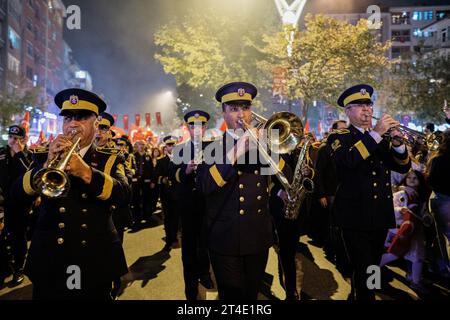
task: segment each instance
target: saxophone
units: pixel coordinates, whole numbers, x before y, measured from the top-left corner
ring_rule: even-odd
[[[305,161],[306,155],[309,149],[311,138],[312,137],[306,136],[302,147],[299,156],[295,169],[292,183],[290,185],[288,190],[286,190],[288,195],[288,200],[284,210],[284,216],[286,219],[293,220],[297,219],[299,212],[300,207],[303,202],[305,198],[307,193],[312,193],[314,188],[314,184],[312,179],[303,176],[301,170]]]

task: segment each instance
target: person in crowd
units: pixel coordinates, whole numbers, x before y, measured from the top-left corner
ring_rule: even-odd
[[[335,263],[339,271],[345,275],[348,275],[348,260],[343,245],[340,229],[334,225],[332,211],[335,194],[338,186],[338,178],[334,161],[332,157],[332,149],[325,139],[318,150],[316,166],[316,175],[314,180],[316,197],[323,211],[323,215],[326,217],[323,221],[324,227],[326,233],[324,251],[331,261]],[[329,133],[338,132],[347,129],[347,122],[344,120],[335,120],[332,125]]]
[[[404,258],[411,263],[409,278],[411,282],[411,288],[421,293],[427,293],[428,291],[423,284],[422,279],[422,273],[425,256],[425,238],[423,220],[423,214],[429,195],[423,174],[420,171],[412,170],[406,174],[400,185],[399,191],[395,192],[393,196],[396,224],[396,228],[389,229],[388,235],[386,241],[387,251],[381,258],[380,267],[400,258]]]
[[[170,251],[172,249],[180,247],[178,236],[180,218],[180,214],[176,209],[176,187],[170,177],[169,169],[172,156],[173,149],[178,140],[175,136],[170,135],[163,138],[163,141],[165,145],[164,150],[164,155],[158,160],[156,172],[157,181],[160,191],[161,203],[164,215],[165,241],[166,243],[163,249],[166,251]]]
[[[206,232],[211,262],[218,286],[219,300],[256,300],[261,285],[270,247],[274,244],[273,226],[268,204],[269,196],[269,175],[262,174],[264,169],[255,141],[251,138],[250,129],[255,137],[260,136],[256,129],[250,127],[252,120],[252,102],[258,92],[254,85],[244,82],[232,82],[221,87],[216,93],[216,99],[222,106],[222,114],[228,128],[222,139],[218,139],[211,143],[212,149],[211,155],[206,154],[204,162],[198,166],[197,186],[206,198]],[[280,159],[277,166],[284,172],[288,168],[284,160]]]
[[[145,217],[145,219],[150,218],[152,212],[150,206],[150,198],[149,198],[151,187],[153,172],[151,155],[146,152],[145,148],[145,144],[143,140],[139,140],[135,142],[135,148],[134,157],[136,164],[136,169],[134,177],[132,179],[132,196],[133,194],[132,210],[134,223],[133,224],[133,228],[138,228]]]
[[[430,199],[432,211],[436,219],[441,232],[444,234],[448,241],[450,241],[450,164],[450,128],[444,132],[443,139],[438,151],[429,161],[427,165],[428,182],[433,191]],[[450,265],[448,261],[449,252],[442,252],[445,265],[442,269],[442,272],[446,274],[450,274]],[[441,246],[445,251],[445,247],[441,244]]]
[[[206,145],[203,139],[210,116],[207,112],[200,110],[192,110],[184,115],[184,119],[189,131],[190,139],[184,143],[177,145],[174,150],[170,170],[171,179],[177,185],[176,190],[176,197],[178,201],[178,205],[177,210],[180,214],[181,218],[182,238],[182,253],[183,271],[185,286],[185,292],[187,300],[197,300],[198,296],[198,281],[209,290],[214,286],[210,276],[210,262],[205,237],[204,227],[205,213],[205,200],[203,195],[196,189],[197,167],[201,160],[203,150]]]
[[[111,300],[112,282],[128,272],[124,252],[112,220],[112,213],[115,209],[115,205],[129,203],[129,187],[124,173],[123,160],[117,152],[107,152],[111,149],[99,149],[94,146],[94,139],[98,115],[106,109],[106,103],[95,93],[81,89],[66,89],[55,95],[55,103],[61,110],[60,114],[63,118],[63,134],[57,136],[47,149],[35,151],[33,167],[15,181],[13,193],[15,201],[26,201],[42,194],[42,200],[38,208],[38,218],[33,236],[25,270],[27,275],[33,284],[33,299],[42,300]],[[46,180],[42,178],[42,173],[51,166],[68,156],[69,161],[64,170],[70,182],[60,186],[63,194],[52,194],[54,188],[46,185]],[[75,142],[78,151],[70,155],[66,152],[74,147]]]
[[[30,167],[32,163],[32,158],[31,153],[26,146],[26,130],[18,125],[14,125],[8,128],[8,138],[7,145],[0,149],[0,187],[3,191],[4,203],[4,212],[6,224],[4,234],[8,235],[12,258],[13,278],[12,285],[18,285],[24,281],[23,271],[27,250],[27,229],[29,225],[29,215],[32,205],[31,201],[18,202],[14,200],[12,192],[12,186],[15,180],[26,172]]]
[[[111,127],[114,126],[114,118],[110,113],[104,112],[99,115],[99,121],[97,127],[96,133],[95,142],[98,147],[107,148],[116,148],[115,142],[112,140],[115,136],[115,132],[111,130]]]
[[[394,129],[400,124],[388,115],[383,115],[372,129],[373,102],[372,98],[374,90],[370,85],[360,84],[349,88],[342,93],[337,101],[338,105],[344,108],[350,122],[348,129],[331,134],[328,139],[336,166],[338,175],[338,185],[333,206],[333,219],[337,226],[341,228],[346,250],[353,270],[351,299],[366,300],[375,300],[375,292],[367,287],[367,270],[369,266],[379,264],[383,251],[387,230],[395,225],[390,178],[391,169],[401,173],[406,173],[411,167],[410,160],[399,131]],[[389,133],[392,143],[382,137]]]

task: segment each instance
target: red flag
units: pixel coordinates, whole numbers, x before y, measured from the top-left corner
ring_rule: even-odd
[[[135,123],[138,128],[140,125],[140,114],[136,114],[135,117]]]
[[[220,131],[225,132],[227,129],[227,125],[225,121],[223,119],[223,121],[220,127]]]
[[[322,131],[321,126],[321,122],[319,119],[318,124],[318,133],[320,134]]]
[[[150,127],[151,125],[151,115],[150,113],[146,113],[145,116],[146,123],[146,127]]]
[[[161,113],[160,112],[156,112],[156,119],[157,125],[162,125]]]
[[[128,121],[129,119],[128,114],[125,114],[123,117],[123,122],[124,130],[127,131],[128,131]]]
[[[44,133],[41,129],[38,140],[36,141],[36,145],[40,145],[46,142],[46,138]]]
[[[309,133],[310,131],[310,127],[309,120],[308,120],[305,125],[304,129],[304,133]]]
[[[50,143],[53,142],[54,138],[53,134],[50,134],[48,142],[49,140]]]
[[[113,114],[114,123],[118,124],[117,123],[118,115],[117,114]]]
[[[26,133],[27,136],[29,132],[30,122],[30,112],[26,111],[28,112],[25,112],[24,117],[21,122],[21,127],[25,129]]]

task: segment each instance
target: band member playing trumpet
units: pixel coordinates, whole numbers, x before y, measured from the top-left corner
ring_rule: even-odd
[[[260,157],[253,158],[251,151],[255,151],[257,147],[248,130],[244,133],[244,128],[251,130],[254,136],[258,136],[257,130],[249,126],[252,120],[252,102],[257,94],[257,90],[254,85],[244,82],[234,82],[225,85],[216,92],[216,100],[222,104],[223,117],[228,128],[222,139],[216,140],[207,147],[213,146],[216,153],[212,155],[215,161],[208,160],[209,154],[205,152],[204,161],[197,169],[198,175],[197,184],[206,198],[206,230],[211,262],[218,286],[219,298],[227,300],[237,300],[241,299],[256,300],[267,262],[269,248],[274,244],[272,220],[268,211],[269,188],[269,175],[264,175]],[[289,168],[281,159],[277,166],[285,173]]]
[[[58,136],[50,145],[48,150],[36,150],[34,166],[16,182],[14,192],[19,202],[35,197],[37,190],[45,194],[38,208],[38,217],[25,270],[33,285],[33,299],[111,299],[110,293],[112,281],[125,274],[128,270],[120,240],[112,220],[112,214],[118,205],[125,205],[129,199],[129,187],[124,172],[122,159],[117,150],[95,148],[93,144],[98,114],[106,109],[106,103],[94,93],[80,89],[68,89],[56,94],[55,103],[61,110],[60,114],[63,118],[63,134]],[[68,164],[57,174],[53,167],[53,160],[61,157],[62,162],[68,160]],[[67,149],[74,149],[73,140],[79,143],[79,152],[67,153]],[[49,174],[35,175],[47,166]],[[52,197],[52,193],[60,188],[65,189],[61,197],[58,192]],[[40,177],[46,181],[38,181]]]
[[[352,292],[357,299],[375,299],[375,293],[367,287],[367,268],[371,265],[378,265],[384,248],[384,242],[388,229],[395,227],[394,213],[390,180],[391,170],[405,174],[410,168],[410,160],[399,131],[393,129],[400,124],[388,115],[383,115],[377,122],[375,127],[371,129],[373,106],[372,96],[374,91],[371,86],[363,84],[349,88],[342,93],[338,100],[338,105],[344,108],[350,122],[349,128],[337,131],[329,135],[328,142],[331,147],[338,174],[338,186],[333,207],[334,215],[334,221],[341,229],[353,272],[352,285]],[[391,143],[381,137],[389,131],[392,139]]]

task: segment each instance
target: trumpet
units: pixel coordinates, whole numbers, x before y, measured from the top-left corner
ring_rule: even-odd
[[[401,139],[401,141],[408,145],[412,146],[418,141],[422,141],[422,144],[426,145],[427,149],[430,151],[436,151],[438,150],[443,137],[440,132],[436,132],[429,135],[415,130],[410,128],[403,125],[400,125],[394,128],[401,132],[404,138],[394,137],[395,140]],[[392,129],[385,134],[385,138],[390,138],[390,132]],[[378,120],[380,119],[372,115],[373,119]]]
[[[79,147],[81,137],[78,137],[73,143],[73,144],[67,152],[62,152],[49,161],[47,168],[43,168],[36,173],[33,178],[33,184],[37,193],[48,198],[59,198],[65,196],[70,189],[70,181],[69,177],[65,171],[65,169],[72,155]],[[71,131],[70,139],[72,142],[79,133],[79,131],[75,129]]]

